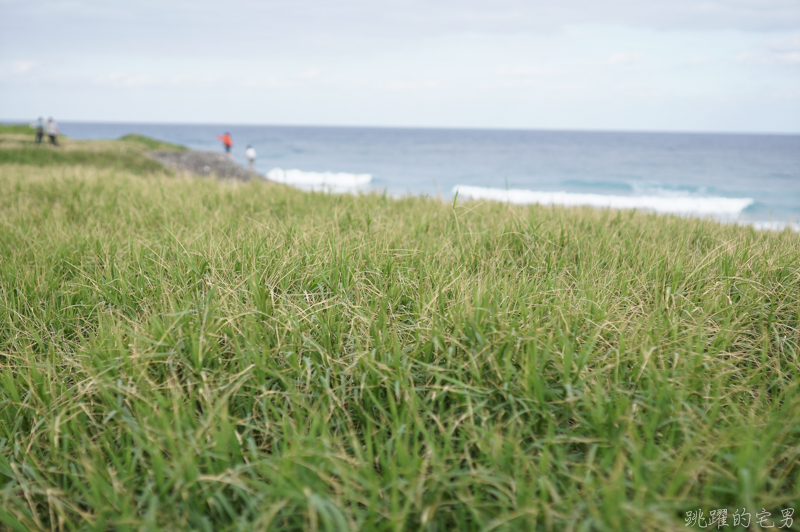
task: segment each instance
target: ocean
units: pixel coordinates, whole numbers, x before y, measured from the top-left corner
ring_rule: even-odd
[[[135,132],[199,150],[223,151],[216,136],[229,131],[234,141],[233,157],[245,165],[244,151],[249,144],[257,151],[256,168],[261,174],[299,188],[340,192],[376,191],[394,196],[424,195],[451,200],[455,197],[503,201],[521,204],[532,203],[639,209],[662,213],[709,217],[729,222],[747,223],[763,229],[800,228],[800,135],[665,133],[515,130],[430,129],[393,128],[94,123],[66,122],[59,124],[64,135],[79,139],[109,139]]]

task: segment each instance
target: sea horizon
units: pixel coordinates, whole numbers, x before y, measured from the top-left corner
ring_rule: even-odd
[[[245,165],[244,147],[252,145],[257,152],[256,169],[271,179],[303,189],[339,192],[383,192],[395,196],[424,195],[482,200],[616,208],[639,208],[659,213],[707,217],[729,222],[743,222],[762,228],[800,227],[800,134],[775,133],[517,129],[371,126],[323,126],[147,122],[92,122],[67,120],[58,122],[63,134],[78,139],[109,139],[136,132],[197,150],[223,151],[216,136],[228,130],[234,139],[233,158]]]
[[[613,133],[650,134],[709,135],[760,136],[777,136],[800,137],[800,130],[791,132],[759,130],[715,130],[663,129],[590,128],[528,127],[459,126],[394,125],[345,124],[283,123],[262,123],[199,121],[117,120],[56,119],[57,124],[80,124],[154,126],[197,126],[242,127],[312,128],[329,129],[366,129],[460,131],[485,131],[579,133]],[[0,123],[9,125],[18,124],[26,125],[34,123],[37,118],[23,119],[0,118]]]

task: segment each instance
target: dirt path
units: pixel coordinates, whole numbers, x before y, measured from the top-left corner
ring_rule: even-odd
[[[151,151],[148,155],[168,167],[180,172],[187,172],[202,176],[214,175],[221,179],[235,179],[245,181],[253,179],[266,179],[262,175],[241,166],[220,153],[201,151]]]

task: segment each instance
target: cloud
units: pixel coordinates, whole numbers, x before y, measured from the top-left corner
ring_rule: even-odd
[[[555,67],[527,64],[518,64],[516,65],[502,65],[494,71],[495,78],[499,78],[496,85],[491,80],[484,87],[489,88],[498,87],[502,89],[513,89],[511,90],[538,88],[547,86],[561,90],[572,90],[575,86],[567,81],[574,71],[566,67]]]
[[[637,52],[624,52],[612,54],[607,60],[607,64],[612,65],[627,65],[632,64],[637,62],[644,57],[644,54]]]
[[[561,124],[644,124],[644,105],[672,120],[664,102],[678,98],[704,116],[706,97],[740,117],[752,115],[751,124],[785,123],[787,112],[747,107],[740,103],[755,94],[768,102],[767,87],[800,86],[800,0],[523,0],[291,0],[231,0],[223,6],[218,0],[127,0],[121,4],[99,0],[0,0],[0,72],[2,99],[9,109],[37,111],[40,99],[65,102],[59,116],[94,117],[96,109],[113,104],[118,117],[133,116],[133,104],[116,110],[119,95],[140,103],[141,120],[158,115],[153,106],[164,105],[164,116],[221,121],[225,116],[290,122],[322,120],[345,123],[496,124],[503,112],[518,122],[540,127],[539,114],[566,102],[552,123],[587,102],[606,102],[585,109],[613,107],[620,112],[565,119]],[[267,93],[257,107],[263,111],[257,118],[249,103]],[[686,128],[700,127],[697,117],[687,115]],[[653,91],[633,103],[632,90]],[[31,27],[48,38],[30,38]],[[198,106],[208,100],[226,105]]]
[[[771,40],[768,44],[768,48],[771,56],[774,61],[779,64],[800,64],[800,31],[790,36],[780,39]]]
[[[791,53],[800,51],[800,31],[789,36],[769,41],[767,45],[770,50],[777,52],[787,52]]]
[[[158,56],[241,55],[243,50],[266,52],[280,44],[284,57],[303,50],[321,54],[370,51],[387,43],[410,43],[422,38],[433,38],[454,35],[509,35],[560,31],[564,28],[585,25],[672,30],[694,30],[796,31],[800,26],[800,2],[793,0],[564,0],[555,3],[542,0],[384,0],[338,0],[334,2],[322,0],[230,0],[222,7],[218,0],[129,0],[121,4],[105,0],[57,1],[48,4],[21,0],[4,4],[0,21],[0,39],[2,46],[51,53],[53,41],[65,53],[120,53]],[[30,40],[29,34],[32,27],[44,29],[49,38]]]
[[[115,72],[109,74],[98,76],[93,79],[93,83],[120,88],[139,87],[154,86],[164,84],[163,79],[153,76],[144,74],[138,75],[133,75],[123,72]]]
[[[427,80],[419,82],[412,82],[396,80],[386,82],[376,83],[371,86],[372,90],[391,92],[422,91],[428,91],[442,88],[442,83],[435,80]]]
[[[282,89],[295,88],[315,83],[323,76],[326,70],[321,68],[314,67],[293,74],[280,77],[271,76],[266,78],[258,78],[248,77],[241,82],[242,87],[268,90],[275,89]]]
[[[189,76],[185,75],[165,76],[156,76],[148,74],[130,74],[126,72],[112,72],[112,73],[96,76],[91,80],[94,84],[117,88],[154,87],[176,87],[183,86],[195,88],[201,85],[206,86],[214,84],[219,79],[215,76]]]
[[[755,53],[753,52],[746,52],[739,54],[736,58],[737,63],[752,65],[800,65],[800,51],[796,52],[786,52],[782,53],[768,52]]]
[[[685,65],[690,66],[701,66],[706,65],[712,62],[712,59],[708,56],[697,56],[691,58],[685,62]]]
[[[556,68],[544,67],[536,65],[522,64],[517,65],[502,65],[495,70],[495,76],[503,78],[538,78],[564,75],[569,73],[569,69],[565,68]]]
[[[201,85],[206,86],[212,85],[220,79],[216,76],[195,76],[177,75],[179,76],[174,76],[164,79],[163,84],[170,86],[186,86],[197,87]]]
[[[241,86],[248,89],[252,89],[269,90],[293,88],[297,86],[297,82],[292,82],[281,79],[270,77],[271,78],[259,79],[255,79],[249,78],[242,81]]]
[[[28,60],[22,60],[20,61],[16,61],[12,63],[12,71],[15,73],[22,74],[26,73],[30,71],[40,64],[38,61]]]
[[[302,72],[298,73],[294,76],[296,79],[303,80],[313,80],[319,78],[324,73],[323,69],[314,67],[316,68],[310,68]]]
[[[761,50],[744,52],[737,56],[736,62],[744,64],[755,65],[800,65],[800,32],[788,36],[768,41]]]

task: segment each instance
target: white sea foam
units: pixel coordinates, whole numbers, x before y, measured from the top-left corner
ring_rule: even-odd
[[[626,209],[639,209],[671,214],[723,217],[736,217],[755,200],[749,198],[735,198],[706,196],[676,195],[650,195],[628,196],[559,192],[536,191],[521,189],[502,189],[457,185],[453,190],[459,198],[492,200],[518,204],[533,204],[571,206],[589,206],[601,208]]]
[[[757,220],[747,221],[739,221],[739,225],[751,225],[754,229],[764,231],[782,231],[788,228],[792,231],[796,232],[800,232],[800,223],[791,221],[770,220],[770,221]]]
[[[368,184],[372,179],[371,174],[363,174],[324,172],[308,172],[295,169],[287,170],[277,168],[270,170],[267,174],[267,178],[272,181],[289,185],[299,188],[310,190],[323,190],[342,191],[359,187]]]

